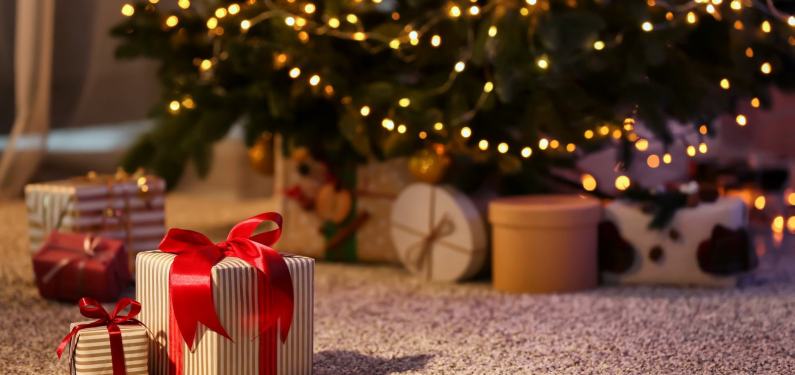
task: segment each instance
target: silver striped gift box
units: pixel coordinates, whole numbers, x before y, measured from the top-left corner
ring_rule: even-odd
[[[106,326],[81,329],[72,340],[73,351],[71,361],[70,370],[73,375],[113,375],[109,334]],[[122,335],[122,341],[124,352],[125,367],[128,375],[144,375],[148,374],[149,338],[147,329],[140,325],[119,325]]]
[[[223,326],[233,339],[229,340],[199,325],[194,351],[190,351],[183,341],[177,344],[182,346],[184,373],[194,375],[237,374],[258,374],[259,341],[255,339],[258,331],[256,321],[244,318],[258,315],[256,269],[241,259],[228,256],[212,268],[213,296],[217,313]],[[153,333],[153,343],[150,347],[150,374],[169,374],[168,344],[169,318],[169,290],[168,285],[169,271],[175,255],[156,251],[147,251],[139,254],[136,260],[137,299],[142,305],[140,319]],[[286,254],[285,259],[292,278],[295,300],[292,324],[286,342],[277,344],[277,373],[281,375],[294,375],[311,374],[313,349],[313,299],[314,259]]]

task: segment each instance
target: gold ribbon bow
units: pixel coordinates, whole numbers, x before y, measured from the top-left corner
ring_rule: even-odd
[[[431,279],[432,267],[431,250],[434,244],[442,238],[450,235],[455,231],[455,227],[453,221],[449,219],[447,215],[443,215],[441,219],[433,226],[428,234],[423,235],[419,241],[409,246],[406,255],[406,260],[410,268],[415,272],[420,272],[425,265],[425,279]]]

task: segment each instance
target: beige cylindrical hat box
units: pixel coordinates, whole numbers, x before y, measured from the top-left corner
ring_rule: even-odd
[[[501,198],[491,201],[489,205],[489,220],[492,224],[493,284],[496,290],[514,293],[543,293],[576,291],[595,287],[598,281],[597,230],[602,213],[601,204],[597,199],[576,195],[531,195]]]

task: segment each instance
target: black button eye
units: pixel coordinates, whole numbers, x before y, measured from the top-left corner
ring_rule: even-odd
[[[653,262],[658,263],[662,262],[662,261],[664,257],[664,251],[662,247],[658,245],[659,246],[655,246],[650,250],[649,255],[649,257]]]

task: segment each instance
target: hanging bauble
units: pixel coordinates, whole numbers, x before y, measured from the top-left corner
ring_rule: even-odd
[[[274,145],[273,134],[269,132],[266,132],[262,134],[248,150],[248,157],[250,164],[255,171],[267,176],[272,176],[274,173]]]
[[[444,145],[436,144],[430,149],[424,149],[419,151],[409,158],[408,165],[409,171],[420,181],[434,184],[442,181],[451,163],[451,159]]]

